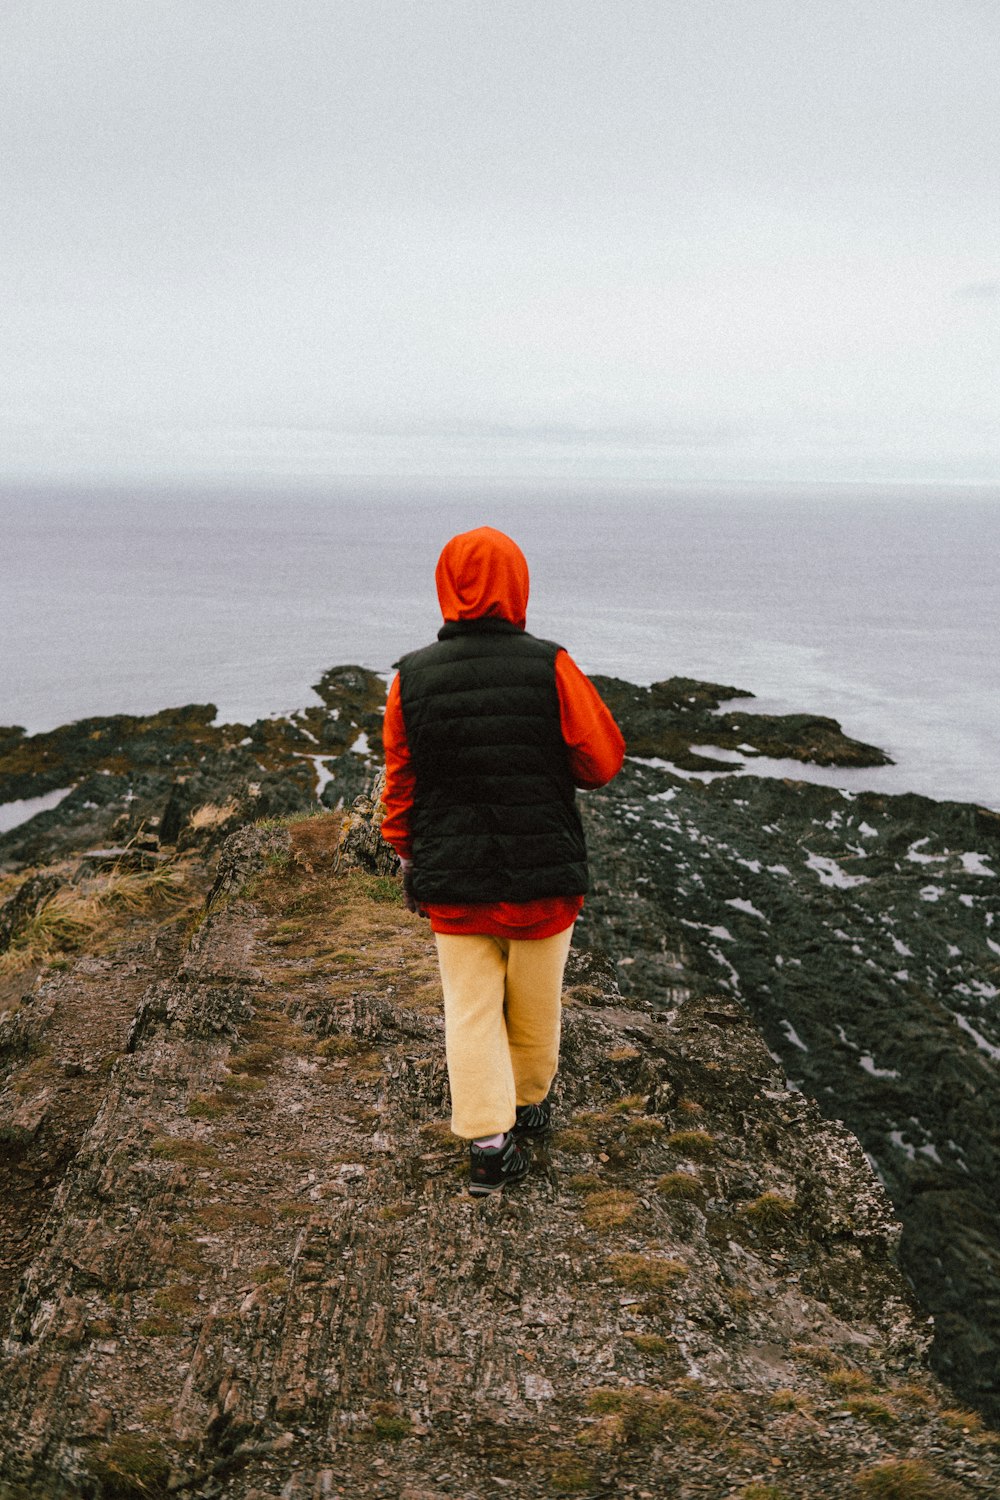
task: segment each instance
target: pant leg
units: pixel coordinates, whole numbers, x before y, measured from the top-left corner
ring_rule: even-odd
[[[452,1131],[467,1140],[485,1137],[509,1130],[515,1121],[515,1086],[504,1016],[504,1004],[508,941],[486,935],[440,934],[435,935],[444,998],[447,1062],[452,1101]]]
[[[546,1097],[558,1067],[561,1024],[561,998],[563,975],[572,937],[572,926],[549,938],[532,940],[510,940],[506,979],[506,1030],[517,1104],[539,1103]]]

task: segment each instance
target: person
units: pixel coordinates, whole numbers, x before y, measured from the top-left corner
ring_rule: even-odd
[[[493,1193],[527,1175],[531,1158],[526,1141],[550,1128],[549,1092],[558,1068],[562,981],[573,929],[587,889],[587,856],[574,789],[600,787],[620,771],[624,755],[624,737],[594,687],[563,648],[525,631],[530,576],[524,555],[512,539],[488,526],[452,537],[441,553],[434,576],[444,624],[433,644],[402,657],[389,691],[384,722],[386,777],[382,834],[401,858],[405,904],[431,920],[444,995],[446,1053],[454,1134],[469,1141],[469,1189],[476,1196]]]

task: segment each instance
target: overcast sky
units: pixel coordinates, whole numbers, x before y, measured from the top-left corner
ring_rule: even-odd
[[[1000,7],[995,0],[48,0],[4,0],[0,16],[0,475],[75,478],[420,474],[640,478],[669,482],[789,479],[1000,480]]]

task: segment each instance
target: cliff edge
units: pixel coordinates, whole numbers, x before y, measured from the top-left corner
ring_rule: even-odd
[[[926,1368],[928,1329],[895,1262],[899,1224],[855,1137],[788,1086],[742,1003],[718,994],[690,994],[668,1010],[618,990],[613,967],[594,951],[576,954],[567,977],[564,1057],[555,1095],[556,1127],[526,1183],[498,1200],[472,1201],[464,1191],[465,1157],[448,1129],[440,996],[427,926],[403,910],[393,878],[343,854],[341,817],[242,827],[223,844],[206,908],[153,909],[135,893],[164,871],[138,872],[120,931],[98,952],[47,968],[0,1022],[8,1157],[3,1197],[6,1335],[0,1365],[0,1496],[224,1496],[239,1500],[318,1500],[323,1497],[627,1496],[762,1500],[993,1496],[1000,1492],[1000,1448],[975,1415],[958,1409]],[[121,873],[91,874],[94,897]]]

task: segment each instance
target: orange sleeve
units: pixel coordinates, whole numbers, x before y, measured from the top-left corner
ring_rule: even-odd
[[[411,812],[414,797],[415,781],[401,704],[400,681],[398,673],[389,688],[383,724],[383,738],[386,772],[386,783],[383,801],[386,811],[381,827],[381,835],[404,860],[412,855]]]
[[[582,789],[594,789],[608,783],[622,768],[625,750],[624,739],[614,719],[593,685],[563,649],[556,657],[555,667],[562,733],[568,748],[570,769],[575,784]]]

